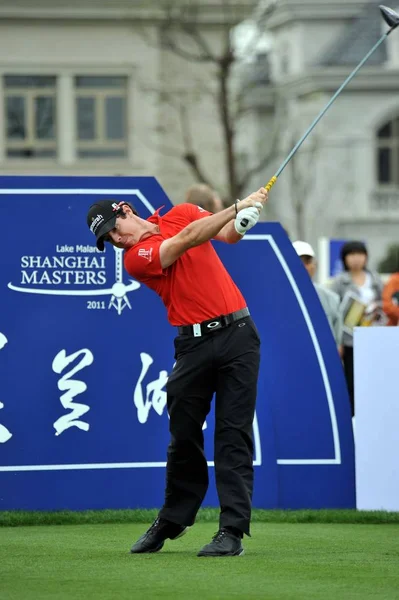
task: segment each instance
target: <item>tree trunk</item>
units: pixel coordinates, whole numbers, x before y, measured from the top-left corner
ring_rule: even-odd
[[[307,231],[306,233],[305,212],[305,207],[303,201],[297,201],[295,204],[295,209],[296,225],[297,235],[298,239],[306,241],[306,237]]]
[[[297,161],[297,157],[292,157],[291,164],[289,167],[290,175],[290,190],[292,206],[294,210],[295,222],[295,228],[297,239],[306,241],[306,235],[305,210],[307,198],[306,197],[306,187],[303,183],[303,175],[299,173],[299,166]]]
[[[232,62],[233,59],[229,51],[219,62],[219,82],[218,105],[220,114],[225,147],[226,173],[228,178],[227,185],[228,192],[231,202],[237,198],[239,193],[234,149],[235,135],[234,127],[232,122],[228,84]]]

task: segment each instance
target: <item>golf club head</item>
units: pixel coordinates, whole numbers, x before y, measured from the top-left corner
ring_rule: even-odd
[[[382,16],[387,24],[392,28],[396,28],[399,24],[399,14],[392,9],[383,5],[379,6]]]

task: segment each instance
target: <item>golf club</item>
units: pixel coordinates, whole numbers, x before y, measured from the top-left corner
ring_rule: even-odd
[[[399,14],[392,9],[381,4],[379,7],[383,18],[390,28],[386,33],[384,33],[378,41],[355,68],[335,93],[326,105],[314,120],[283,162],[275,174],[264,187],[269,191],[276,182],[279,176],[297,151],[342,91],[358,72],[365,63],[375,51],[385,40],[388,36],[399,24]],[[241,224],[244,228],[248,223],[247,219],[242,219]]]

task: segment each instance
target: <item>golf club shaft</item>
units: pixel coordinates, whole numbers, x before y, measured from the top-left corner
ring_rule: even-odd
[[[279,168],[274,176],[265,187],[269,191],[274,184],[281,173],[297,151],[315,127],[331,106],[342,91],[356,75],[358,72],[376,50],[385,40],[390,32],[390,30],[384,34],[345,80],[326,105],[314,120],[310,126],[291,151]]]
[[[339,95],[347,85],[356,75],[361,68],[376,50],[385,40],[394,28],[392,26],[377,42],[350,74],[331,98],[327,104],[317,116],[301,138],[300,139],[283,162],[275,174],[265,186],[266,190],[269,191],[273,187],[282,171],[283,171],[294,155],[315,127],[328,110]],[[241,224],[244,228],[247,224],[247,219],[242,219]]]

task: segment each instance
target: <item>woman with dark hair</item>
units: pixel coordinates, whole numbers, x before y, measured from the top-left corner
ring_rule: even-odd
[[[347,241],[341,249],[341,258],[345,271],[335,277],[330,288],[339,295],[341,302],[341,309],[343,313],[344,324],[343,343],[343,362],[351,404],[352,416],[355,414],[354,401],[353,347],[353,327],[366,324],[370,325],[379,316],[375,309],[380,307],[383,284],[378,274],[367,269],[368,252],[364,243],[360,241]]]

